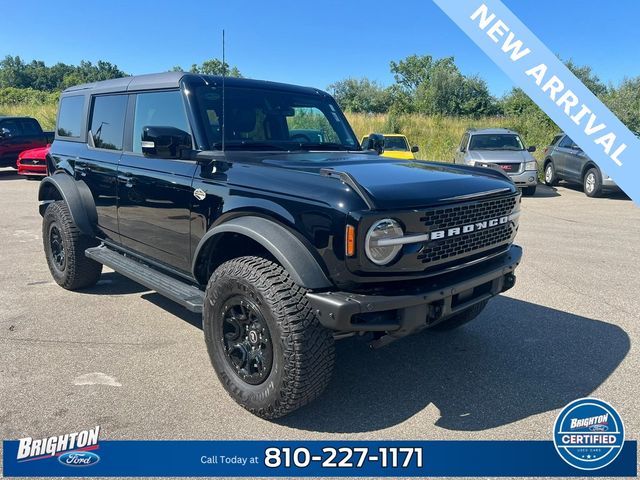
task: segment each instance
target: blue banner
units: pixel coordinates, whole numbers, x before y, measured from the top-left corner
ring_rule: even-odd
[[[570,466],[559,456],[553,443],[549,441],[297,441],[126,441],[106,440],[80,450],[57,454],[26,457],[26,452],[19,452],[19,441],[3,441],[3,474],[7,477],[173,477],[177,476],[194,477],[344,477],[361,476],[388,477],[429,477],[452,476],[478,477],[497,476],[579,476],[633,477],[637,475],[637,441],[626,441],[615,461],[603,468],[590,472]]]
[[[437,5],[523,90],[599,166],[604,175],[611,177],[636,203],[640,202],[640,141],[509,9],[499,0],[433,0]],[[563,10],[568,24],[572,23],[572,12],[559,4],[553,16],[562,16]],[[599,8],[594,5],[594,16]]]

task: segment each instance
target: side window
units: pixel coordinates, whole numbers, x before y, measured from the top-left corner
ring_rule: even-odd
[[[467,147],[470,136],[469,134],[464,134],[459,148],[461,152],[462,151],[465,151]]]
[[[8,119],[0,123],[0,128],[8,130],[8,136],[13,137],[17,137],[23,135],[22,130],[18,122],[14,119]]]
[[[58,117],[57,133],[59,136],[77,138],[81,135],[82,122],[84,110],[84,96],[69,96],[61,98]]]
[[[36,120],[29,118],[21,119],[21,123],[23,131],[23,135],[37,135],[41,133],[41,129],[38,124]]]
[[[562,137],[562,135],[558,135],[554,137],[550,145],[552,146],[556,146],[558,143],[558,142]]]
[[[570,148],[575,144],[569,136],[565,136],[560,142],[558,146],[564,148]]]
[[[110,95],[94,97],[90,127],[94,145],[97,148],[116,150],[122,150],[124,123],[128,97],[127,95]]]
[[[163,92],[143,93],[137,95],[135,110],[133,134],[133,152],[142,153],[141,144],[142,135],[144,127],[153,126],[173,127],[191,134],[181,93],[178,91]]]

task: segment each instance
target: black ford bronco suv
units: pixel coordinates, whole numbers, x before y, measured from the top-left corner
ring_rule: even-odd
[[[43,180],[39,192],[44,248],[50,270],[57,283],[70,291],[95,285],[105,265],[195,312],[202,312],[204,336],[213,367],[226,390],[242,406],[265,419],[283,416],[317,397],[329,382],[334,362],[334,340],[360,334],[377,347],[427,328],[449,329],[476,318],[490,298],[514,286],[514,271],[521,258],[521,248],[512,244],[518,228],[521,198],[515,185],[499,171],[465,166],[381,158],[379,137],[369,137],[370,150],[363,149],[334,99],[318,89],[266,82],[172,72],[111,80],[66,89],[61,96],[55,138],[47,160],[51,175]]]

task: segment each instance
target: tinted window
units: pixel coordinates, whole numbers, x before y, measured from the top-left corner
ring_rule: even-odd
[[[560,147],[567,148],[571,148],[574,144],[573,140],[568,136],[565,136],[562,140],[558,146]]]
[[[558,142],[562,137],[562,135],[558,135],[556,136],[555,136],[550,145],[555,146]]]
[[[384,149],[392,151],[408,151],[409,149],[406,140],[402,137],[398,137],[384,136]]]
[[[469,146],[469,150],[524,150],[523,144],[517,134],[479,134],[472,136]]]
[[[92,117],[90,129],[92,134],[95,148],[122,150],[122,145],[124,124],[128,95],[112,95],[95,97],[93,103]]]
[[[469,134],[464,134],[460,146],[460,150],[463,151],[467,148],[467,146],[469,138]]]
[[[169,92],[142,93],[137,95],[135,111],[133,138],[133,152],[142,153],[141,147],[141,143],[143,128],[149,126],[154,126],[173,127],[184,131],[190,134],[190,130],[181,94],[178,90]]]
[[[13,137],[22,136],[22,130],[17,120],[13,119],[8,119],[0,122],[0,128],[3,128],[9,131],[9,136]]]
[[[39,135],[42,131],[39,125],[35,119],[32,119],[22,119],[21,122],[24,135]]]
[[[229,149],[244,150],[250,149],[287,150],[312,150],[316,149],[335,150],[357,149],[359,145],[341,111],[330,97],[307,91],[291,91],[272,88],[227,87],[225,93],[225,147]],[[220,149],[222,141],[222,120],[223,114],[221,89],[215,86],[205,86],[195,89],[201,116],[204,121],[211,149]]]
[[[81,133],[82,120],[84,108],[84,96],[70,96],[61,99],[59,108],[57,133],[59,136],[70,137],[80,137]]]

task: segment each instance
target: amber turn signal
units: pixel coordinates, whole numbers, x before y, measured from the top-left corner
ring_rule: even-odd
[[[346,230],[346,238],[345,242],[346,250],[346,256],[351,257],[355,256],[355,227],[351,225],[347,225]]]

